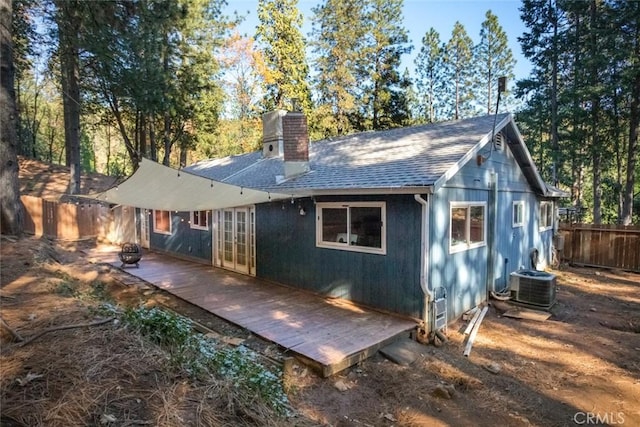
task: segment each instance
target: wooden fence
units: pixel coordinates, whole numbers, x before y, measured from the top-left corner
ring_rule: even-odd
[[[578,224],[565,225],[561,224],[558,231],[560,235],[564,236],[564,245],[559,254],[562,260],[579,265],[615,268],[631,271],[640,272],[640,227],[636,226]]]
[[[88,202],[79,204],[67,203],[46,200],[38,197],[23,195],[21,199],[25,208],[24,232],[57,240],[79,240],[91,238],[95,238],[115,243],[120,243],[135,238],[135,209],[130,207],[118,207],[114,209],[97,203]]]

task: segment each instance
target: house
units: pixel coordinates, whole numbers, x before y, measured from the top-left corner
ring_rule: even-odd
[[[329,296],[344,298],[366,306],[432,322],[431,304],[434,298],[446,297],[449,321],[485,300],[490,291],[506,289],[510,273],[524,267],[543,268],[550,263],[557,200],[566,194],[544,183],[510,113],[375,132],[367,132],[309,143],[305,116],[300,113],[277,111],[265,114],[263,151],[195,163],[178,171],[147,161],[124,185],[125,191],[110,190],[104,197],[141,208],[140,241],[152,249]]]

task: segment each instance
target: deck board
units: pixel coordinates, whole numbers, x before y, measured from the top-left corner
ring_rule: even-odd
[[[333,298],[325,298],[309,292],[280,285],[214,267],[181,260],[170,256],[153,252],[146,252],[138,268],[126,268],[126,272],[171,293],[224,319],[243,327],[260,336],[296,353],[320,366],[326,375],[336,372],[374,353],[380,345],[416,327],[415,321],[359,307],[347,301]],[[121,267],[116,252],[104,251],[93,255],[102,261]]]

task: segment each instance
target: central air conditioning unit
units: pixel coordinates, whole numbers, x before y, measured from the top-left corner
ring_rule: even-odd
[[[510,274],[510,296],[513,301],[523,304],[537,307],[547,309],[551,308],[556,302],[556,275],[547,272],[534,270],[519,270]]]

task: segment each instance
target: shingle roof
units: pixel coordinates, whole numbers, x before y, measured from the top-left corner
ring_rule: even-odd
[[[310,172],[281,182],[278,178],[284,175],[284,166],[282,158],[263,158],[261,152],[204,161],[188,166],[185,170],[198,175],[240,186],[283,192],[305,190],[393,189],[411,187],[429,187],[455,166],[474,148],[491,136],[494,123],[505,125],[509,113],[496,116],[489,116],[381,131],[360,133],[311,143],[309,149],[309,160]]]

